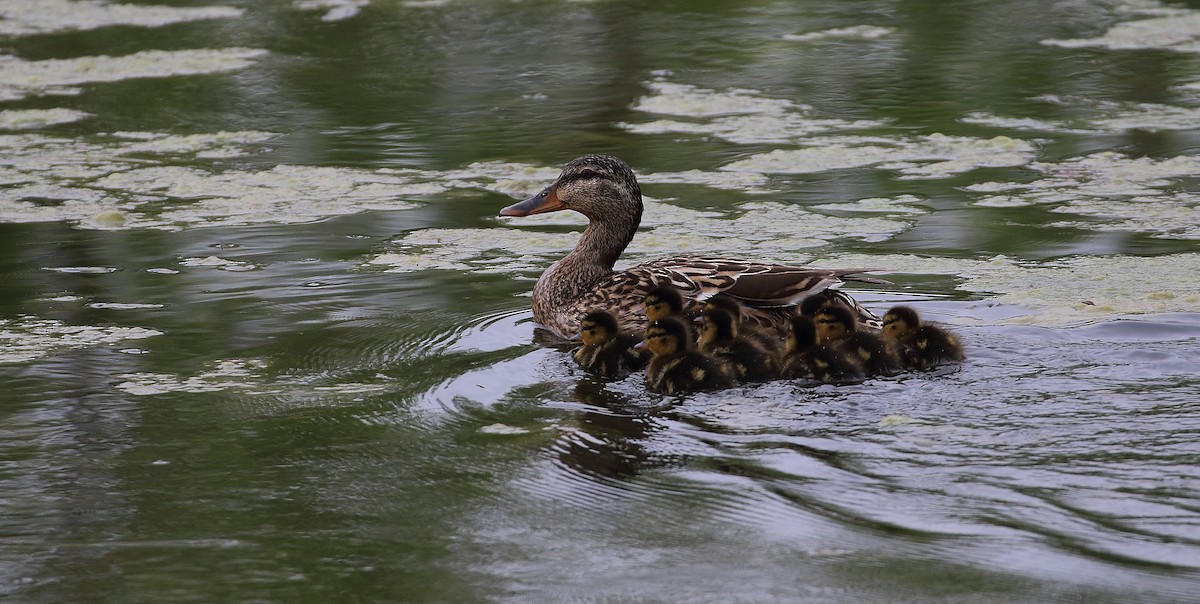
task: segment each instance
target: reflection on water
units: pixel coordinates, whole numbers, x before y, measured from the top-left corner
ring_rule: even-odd
[[[200,601],[1191,602],[1200,588],[1200,474],[1196,461],[1199,220],[1195,183],[1200,71],[1196,8],[1173,2],[792,2],[689,4],[322,1],[119,3],[9,0],[0,12],[0,264],[0,597],[23,601]],[[971,357],[963,366],[839,387],[782,381],[678,398],[648,394],[639,373],[615,382],[586,376],[531,319],[528,294],[539,271],[573,245],[584,221],[565,212],[509,224],[496,210],[546,185],[566,160],[584,152],[616,153],[635,167],[649,200],[643,226],[622,264],[687,250],[829,266],[876,266],[895,284],[852,292],[875,311],[903,301],[960,332]]]

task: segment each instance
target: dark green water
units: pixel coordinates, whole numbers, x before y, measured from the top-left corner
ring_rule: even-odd
[[[109,4],[0,0],[0,123],[0,597],[16,602],[1193,602],[1200,591],[1200,242],[1200,7],[1193,3],[981,1],[727,2],[329,2],[318,8],[299,0]],[[571,246],[581,222],[559,215],[517,222],[494,218],[500,207],[547,184],[564,162],[587,151],[618,154],[634,167],[653,201],[625,263],[683,250],[842,266],[879,266],[896,285],[849,289],[877,311],[901,300],[952,326],[969,345],[962,368],[836,388],[782,382],[668,400],[645,393],[638,376],[609,384],[580,373],[563,349],[538,346],[528,307],[533,278]]]

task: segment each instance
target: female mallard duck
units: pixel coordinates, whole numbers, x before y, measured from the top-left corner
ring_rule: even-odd
[[[581,368],[591,373],[610,378],[618,378],[645,367],[650,354],[634,349],[641,339],[631,334],[619,332],[617,320],[612,314],[602,310],[596,310],[585,315],[581,322],[580,337],[582,344],[574,353],[574,359]]]
[[[965,356],[961,343],[955,335],[940,327],[923,322],[915,309],[905,306],[897,306],[888,310],[883,319],[882,333],[899,345],[906,364],[915,369],[926,370],[942,364],[965,361]]]
[[[812,317],[802,315],[794,317],[790,322],[786,345],[781,365],[781,378],[811,378],[825,383],[838,384],[857,383],[863,381],[865,377],[863,364],[857,356],[849,354],[844,348],[818,344],[816,325]]]
[[[721,309],[705,311],[699,333],[699,350],[725,361],[733,373],[734,378],[741,382],[762,382],[779,378],[779,371],[777,358],[755,340],[740,334],[737,320],[733,314]]]
[[[654,322],[647,328],[645,344],[653,354],[646,371],[646,385],[649,390],[668,395],[686,392],[713,390],[733,386],[733,380],[725,364],[704,353],[692,349],[685,324],[677,318],[666,318]]]
[[[838,304],[832,304],[818,311],[814,319],[819,343],[826,345],[840,347],[848,353],[857,357],[862,362],[866,375],[895,375],[903,370],[903,363],[893,343],[876,332],[857,330],[857,323],[853,312],[848,308]]]
[[[702,301],[720,292],[733,297],[747,306],[746,320],[780,329],[792,313],[791,307],[807,297],[850,280],[874,283],[883,281],[855,274],[867,269],[817,269],[697,255],[680,255],[652,261],[617,272],[612,268],[637,231],[643,211],[642,195],[634,173],[624,162],[612,156],[586,155],[569,162],[556,181],[534,196],[500,210],[500,216],[516,217],[569,209],[583,214],[590,220],[575,249],[543,272],[532,292],[533,319],[561,338],[576,336],[581,318],[592,309],[606,309],[614,314],[623,330],[636,331],[644,328],[647,322],[641,309],[645,293],[656,286],[673,285],[684,295],[685,315],[696,317]],[[879,321],[873,314],[855,303],[855,310],[866,320]]]

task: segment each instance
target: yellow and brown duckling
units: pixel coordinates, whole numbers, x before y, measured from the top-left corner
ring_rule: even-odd
[[[922,370],[930,369],[939,365],[965,361],[965,355],[960,341],[954,334],[943,328],[922,321],[917,311],[909,306],[897,306],[888,310],[884,316],[882,332],[884,336],[894,341],[901,349],[904,360],[909,367]]]
[[[894,375],[904,370],[904,365],[896,347],[892,341],[873,331],[858,330],[858,324],[851,310],[841,305],[833,304],[818,311],[814,319],[816,326],[818,344],[840,347],[849,354],[857,357],[862,363],[867,376],[882,375]]]
[[[746,320],[745,306],[732,297],[724,295],[718,295],[706,300],[704,306],[704,313],[707,314],[715,310],[722,310],[732,315],[736,321],[739,334],[757,342],[770,354],[774,357],[778,357],[783,351],[783,340],[774,330],[770,330]]]
[[[811,378],[825,383],[838,384],[857,383],[863,381],[865,377],[862,363],[856,355],[852,355],[840,347],[818,344],[816,324],[811,316],[797,316],[790,321],[784,355],[781,364],[781,376],[785,378]]]
[[[725,362],[738,382],[763,382],[779,378],[778,358],[756,340],[740,334],[738,322],[733,314],[721,309],[711,309],[704,313],[698,340],[699,350]]]
[[[859,330],[879,330],[882,324],[880,320],[868,312],[864,313],[858,310],[859,304],[851,296],[837,289],[827,289],[809,296],[802,301],[796,308],[797,315],[815,317],[820,311],[833,306],[840,306],[848,309],[855,318]]]
[[[645,367],[650,356],[648,352],[634,349],[641,339],[634,335],[620,332],[616,318],[609,311],[597,310],[589,313],[582,319],[580,329],[580,339],[582,344],[574,353],[574,359],[581,368],[590,373],[609,378],[618,378]]]
[[[697,335],[694,324],[685,308],[683,295],[678,289],[672,286],[666,285],[656,287],[649,290],[644,297],[644,311],[646,319],[649,323],[670,317],[678,318],[683,322],[687,330],[689,341],[693,343],[697,342]]]
[[[646,331],[645,345],[653,354],[646,371],[646,386],[651,391],[669,395],[687,392],[714,390],[733,386],[733,380],[726,365],[710,356],[692,348],[686,325],[680,319],[669,317],[651,323]]]
[[[684,311],[683,302],[683,297],[679,290],[671,286],[659,286],[649,290],[644,297],[645,316],[649,323],[668,317],[674,317],[683,318]]]

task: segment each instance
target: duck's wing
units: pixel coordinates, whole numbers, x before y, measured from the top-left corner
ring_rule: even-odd
[[[625,273],[641,275],[640,279],[657,286],[670,285],[679,289],[685,296],[701,302],[717,294],[723,294],[734,298],[746,305],[759,308],[793,306],[805,298],[848,280],[872,283],[888,283],[883,280],[858,274],[871,269],[820,269],[710,256],[682,255],[659,259],[629,268]]]

